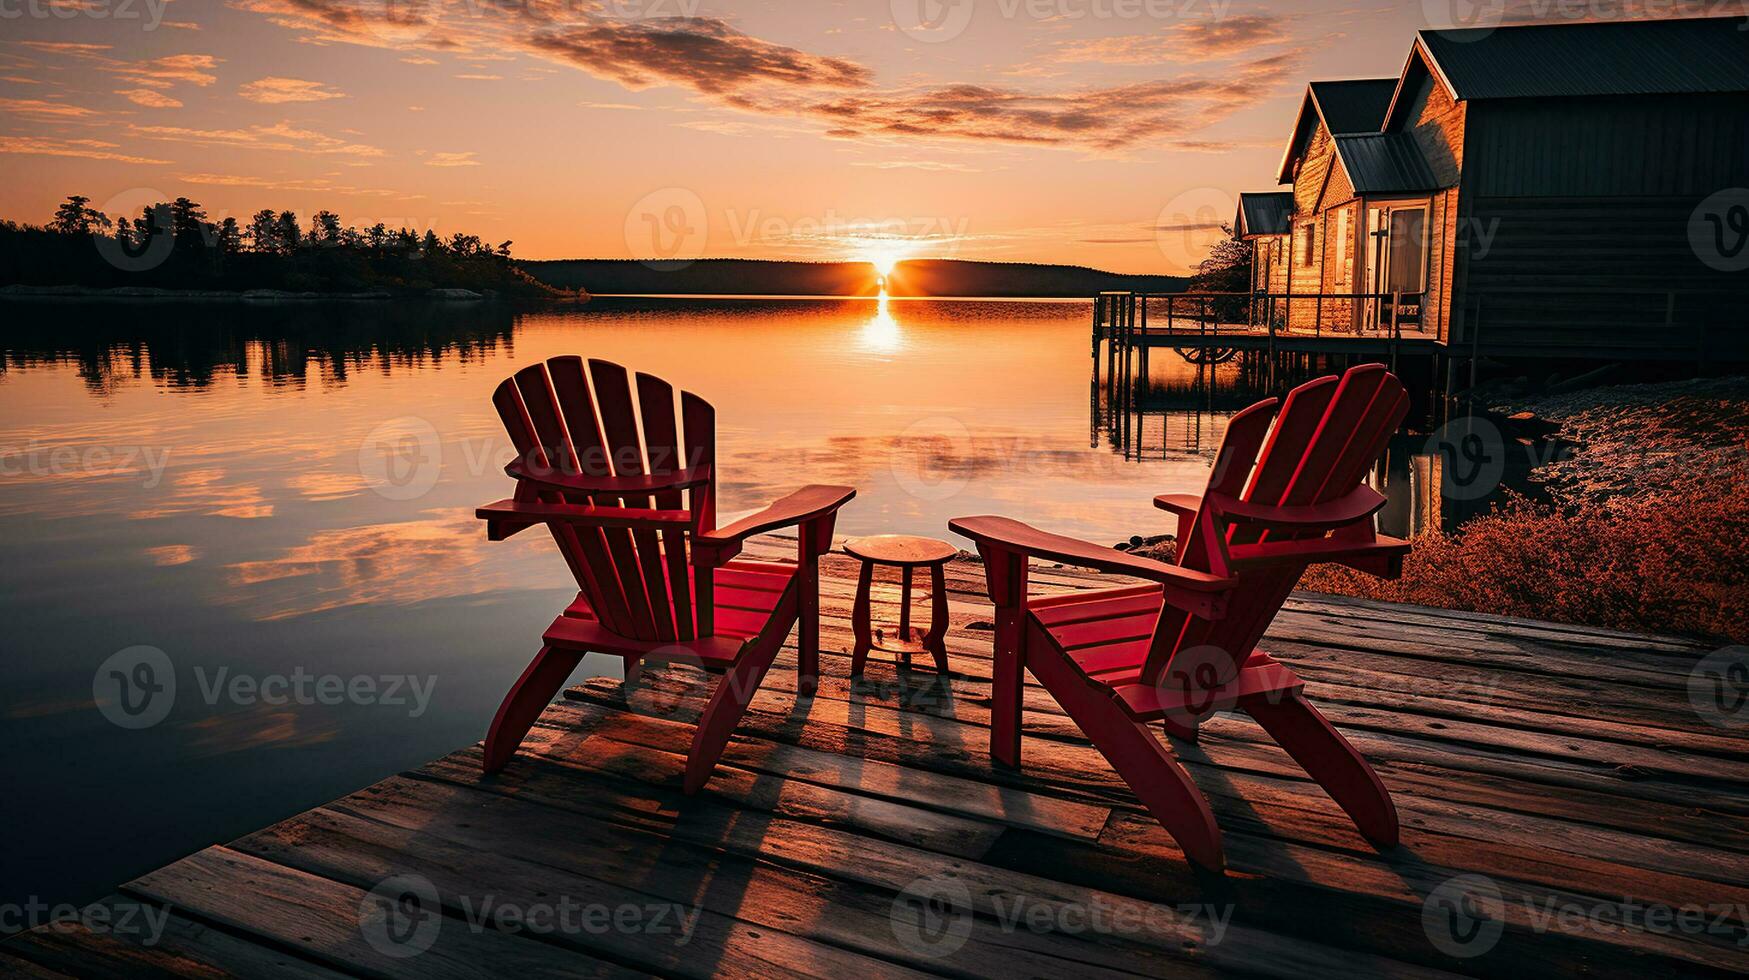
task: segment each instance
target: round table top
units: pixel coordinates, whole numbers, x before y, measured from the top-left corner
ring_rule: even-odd
[[[907,567],[925,566],[943,563],[957,556],[959,550],[945,541],[925,537],[898,535],[877,535],[848,540],[844,547],[846,553],[863,560],[880,564]]]

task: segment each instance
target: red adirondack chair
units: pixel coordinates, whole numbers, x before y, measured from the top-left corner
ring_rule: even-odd
[[[1224,862],[1219,829],[1201,792],[1147,726],[1159,720],[1168,734],[1194,741],[1199,723],[1213,711],[1236,708],[1249,714],[1332,796],[1376,846],[1391,847],[1398,841],[1398,820],[1390,795],[1366,761],[1303,696],[1300,678],[1255,646],[1305,569],[1316,562],[1335,562],[1380,576],[1397,577],[1408,543],[1376,535],[1371,517],[1386,501],[1362,480],[1408,411],[1404,386],[1380,365],[1366,365],[1292,390],[1277,416],[1275,398],[1253,406],[1232,418],[1204,494],[1161,496],[1155,504],[1179,517],[1176,562],[1156,561],[1038,530],[1007,518],[986,516],[954,519],[950,528],[974,541],[983,557],[996,617],[992,754],[1002,764],[1019,766],[1023,667],[1049,691],[1195,863],[1218,870]],[[1029,598],[1026,581],[1029,557],[1148,579],[1152,585]]]
[[[691,392],[681,392],[678,428],[673,387],[643,372],[635,375],[636,403],[626,369],[602,360],[585,361],[572,355],[529,366],[501,384],[492,397],[518,455],[506,470],[516,481],[515,497],[478,508],[491,540],[501,540],[535,525],[547,525],[580,586],[579,595],[546,630],[543,647],[507,695],[489,729],[485,745],[485,771],[500,771],[586,652],[623,657],[629,682],[646,662],[687,662],[723,674],[698,723],[686,767],[685,792],[702,787],[787,635],[798,621],[799,690],[812,695],[818,674],[818,557],[829,549],[837,510],[856,495],[849,487],[807,486],[726,527],[716,527],[715,421],[712,406]],[[734,560],[747,538],[782,527],[799,528],[796,563]]]

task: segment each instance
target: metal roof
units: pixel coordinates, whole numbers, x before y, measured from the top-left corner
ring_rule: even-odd
[[[1749,91],[1749,32],[1742,30],[1742,17],[1600,22],[1421,31],[1417,37],[1458,99],[1476,99],[1738,92]]]
[[[1292,192],[1266,192],[1262,193],[1240,193],[1234,229],[1239,238],[1247,238],[1263,235],[1285,234],[1289,232],[1294,205]]]
[[[1291,178],[1291,170],[1296,151],[1309,134],[1314,119],[1321,121],[1332,134],[1351,132],[1376,132],[1381,130],[1386,111],[1391,104],[1398,78],[1321,81],[1310,82],[1301,101],[1291,136],[1278,169],[1278,183],[1287,183]]]
[[[1381,129],[1385,114],[1397,85],[1398,77],[1333,81],[1315,81],[1310,83],[1310,93],[1326,126],[1332,134],[1376,132]]]
[[[1412,136],[1399,133],[1350,134],[1334,137],[1336,153],[1357,194],[1373,194],[1433,190],[1441,187]]]

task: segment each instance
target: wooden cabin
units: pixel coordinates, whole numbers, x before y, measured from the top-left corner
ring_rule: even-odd
[[[1396,78],[1314,82],[1306,89],[1277,177],[1291,191],[1242,195],[1234,231],[1253,243],[1255,288],[1295,297],[1291,303],[1272,302],[1272,316],[1298,330],[1386,330],[1393,317],[1403,330],[1425,332],[1459,352],[1536,356],[1709,358],[1749,353],[1749,36],[1736,17],[1421,31]]]

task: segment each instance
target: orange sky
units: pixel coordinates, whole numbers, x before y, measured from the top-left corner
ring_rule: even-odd
[[[1180,272],[1202,256],[1210,224],[1230,220],[1237,190],[1267,190],[1307,79],[1395,75],[1416,29],[1480,0],[1351,5],[1345,1],[1247,6],[1222,0],[130,0],[0,0],[0,167],[0,217],[42,223],[67,193],[82,193],[113,215],[183,194],[203,203],[214,218],[268,209],[337,210],[347,222],[473,232],[529,258],[726,256],[820,259],[939,257],[1075,263],[1128,272]]]

